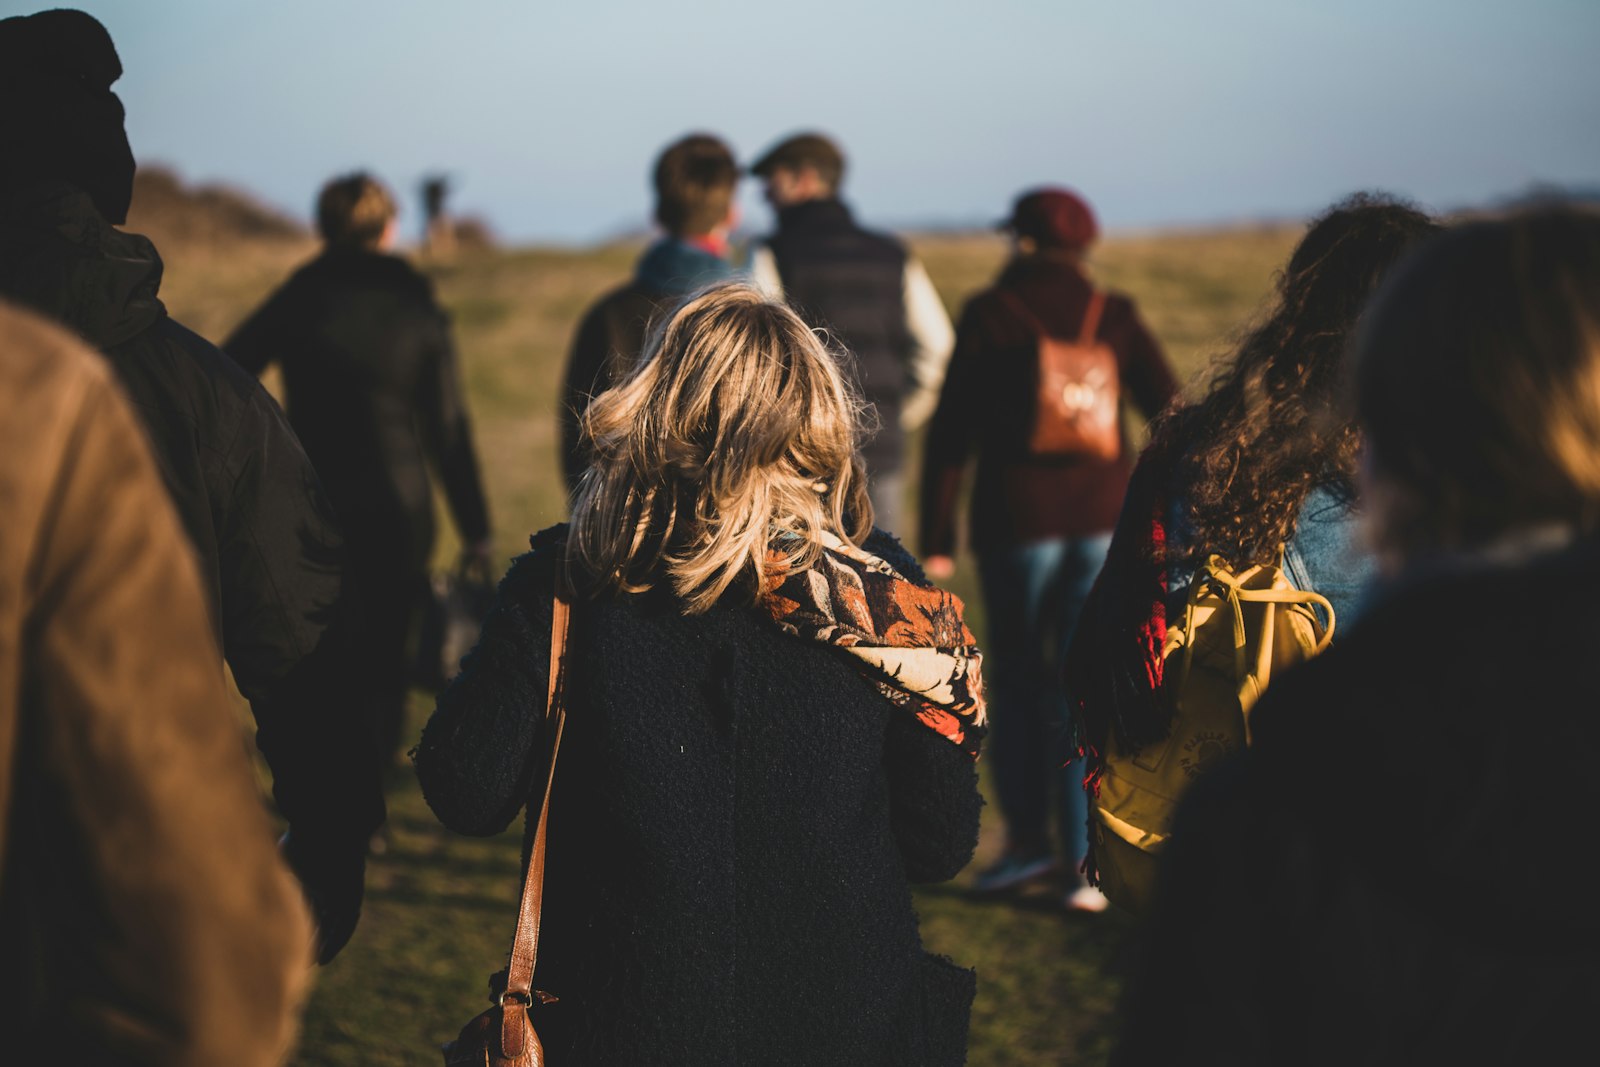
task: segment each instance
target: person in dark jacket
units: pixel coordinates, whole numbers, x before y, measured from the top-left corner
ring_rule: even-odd
[[[559,412],[563,472],[570,493],[588,464],[580,446],[580,419],[590,400],[624,379],[640,359],[651,322],[695,289],[731,277],[735,270],[728,260],[728,237],[738,218],[734,199],[739,169],[728,146],[715,136],[690,134],[668,146],[657,159],[652,177],[655,194],[655,220],[665,233],[641,255],[633,280],[603,296],[585,313],[572,343]]]
[[[1562,1062],[1587,1044],[1600,991],[1600,921],[1593,906],[1591,858],[1572,833],[1600,817],[1600,782],[1590,766],[1600,739],[1600,676],[1586,667],[1600,634],[1593,603],[1600,576],[1600,223],[1592,210],[1544,208],[1526,214],[1465,224],[1430,239],[1395,269],[1364,316],[1353,354],[1356,404],[1365,443],[1361,492],[1380,562],[1380,585],[1360,625],[1339,644],[1275,682],[1252,711],[1253,745],[1196,782],[1183,799],[1144,933],[1143,955],[1125,991],[1115,1064],[1488,1064]]]
[[[1008,842],[1000,857],[974,879],[978,892],[1007,890],[1066,867],[1066,903],[1075,910],[1102,911],[1106,901],[1079,871],[1087,849],[1081,768],[1071,759],[1066,711],[1058,680],[1059,660],[1107,551],[1133,462],[1126,446],[1117,455],[1038,454],[1030,443],[1040,377],[1038,348],[1041,335],[1073,340],[1088,331],[1115,355],[1118,393],[1148,417],[1162,410],[1177,393],[1176,379],[1164,353],[1128,296],[1101,291],[1086,272],[1085,259],[1099,232],[1089,204],[1071,190],[1047,186],[1018,196],[1006,225],[1016,250],[994,286],[971,298],[961,316],[954,355],[925,442],[920,518],[922,556],[931,576],[952,574],[959,490],[971,452],[979,454],[969,522],[984,595],[995,700],[993,767]],[[1050,842],[1052,820],[1060,839],[1060,851]],[[1118,414],[1118,437],[1128,437]]]
[[[169,317],[157,294],[163,263],[148,239],[116,230],[131,202],[134,167],[119,99],[109,88],[122,70],[105,27],[80,11],[52,11],[0,21],[0,236],[0,292],[69,327],[106,355],[140,417],[183,525],[198,554],[223,654],[258,723],[256,741],[272,772],[274,799],[290,827],[286,850],[315,907],[323,963],[347,941],[359,916],[367,842],[385,817],[378,773],[358,757],[371,749],[360,680],[349,661],[352,618],[340,584],[343,547],[334,516],[308,458],[271,396],[216,348]]]
[[[1416,244],[1437,232],[1439,223],[1407,203],[1375,194],[1359,194],[1337,202],[1309,225],[1279,276],[1277,293],[1265,316],[1217,366],[1203,397],[1163,412],[1137,465],[1108,555],[1067,651],[1064,672],[1087,779],[1099,789],[1103,755],[1113,748],[1134,755],[1171,735],[1172,703],[1163,688],[1168,622],[1181,619],[1192,576],[1214,555],[1238,574],[1255,565],[1281,566],[1294,587],[1325,596],[1333,609],[1331,640],[1338,643],[1360,616],[1375,562],[1361,535],[1356,487],[1361,437],[1346,386],[1346,351],[1364,307],[1393,266]],[[1147,869],[1120,841],[1137,842],[1139,831],[1097,815],[1089,832],[1091,867],[1099,869],[1104,847]],[[1130,910],[1141,911],[1141,879],[1112,876]]]
[[[834,141],[818,133],[802,133],[782,140],[753,164],[749,171],[763,180],[765,196],[777,213],[777,230],[754,248],[750,264],[751,279],[764,293],[785,299],[813,326],[826,329],[852,355],[856,380],[869,405],[876,429],[862,446],[877,525],[899,536],[907,533],[903,525],[907,435],[924,424],[933,410],[951,353],[953,336],[948,314],[924,267],[898,239],[862,228],[839,196],[846,161]]]
[[[387,767],[399,758],[412,671],[406,648],[425,599],[434,535],[434,504],[427,463],[437,468],[463,547],[463,567],[488,574],[491,547],[489,518],[448,318],[435,299],[431,281],[399,257],[388,253],[396,234],[395,205],[387,190],[369,175],[358,173],[331,180],[319,195],[317,217],[326,248],[291,277],[224,341],[224,348],[244,369],[258,375],[275,361],[282,366],[288,416],[330,495],[349,544],[348,576],[364,613],[358,655],[377,713],[377,759]]]
[[[794,313],[739,284],[695,297],[671,317],[638,372],[594,402],[583,426],[593,458],[574,501],[572,524],[542,533],[506,577],[479,644],[440,701],[415,757],[426,800],[447,827],[474,835],[500,832],[526,804],[530,831],[543,804],[542,733],[555,583],[570,583],[573,606],[563,671],[568,713],[553,782],[536,987],[560,998],[534,1014],[551,1061],[603,1065],[962,1064],[974,975],[922,950],[908,882],[947,880],[971,859],[980,814],[975,759],[983,729],[980,659],[954,597],[930,585],[894,538],[869,529],[853,401],[844,369]]]

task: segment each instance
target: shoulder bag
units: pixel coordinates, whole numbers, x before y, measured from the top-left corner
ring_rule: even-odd
[[[558,575],[554,597],[546,717],[550,744],[549,769],[525,878],[505,986],[493,1006],[470,1021],[455,1040],[443,1046],[445,1067],[545,1067],[545,1053],[528,1013],[534,1003],[552,1003],[556,997],[532,988],[540,926],[549,805],[556,763],[566,716],[563,688],[563,666],[570,620],[570,602],[562,592]]]

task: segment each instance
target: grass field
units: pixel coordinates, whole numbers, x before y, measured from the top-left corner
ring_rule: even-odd
[[[366,909],[355,937],[336,962],[318,973],[295,1065],[337,1067],[438,1064],[437,1046],[483,1006],[487,974],[501,963],[511,932],[519,880],[516,831],[486,841],[455,837],[435,823],[408,772],[396,772],[391,783],[388,848],[371,861]],[[486,253],[434,270],[443,299],[454,315],[493,513],[498,554],[505,559],[524,549],[528,533],[564,518],[564,497],[558,474],[554,412],[566,344],[582,308],[599,293],[628,276],[636,248],[619,246],[585,250],[528,249]],[[1102,1064],[1109,1048],[1109,1021],[1135,929],[1120,916],[1067,917],[1055,908],[1055,895],[1043,892],[1004,902],[977,902],[963,891],[970,871],[947,885],[920,889],[916,898],[927,946],[979,971],[969,1061],[971,1065]],[[1093,267],[1100,280],[1134,296],[1186,381],[1191,383],[1259,307],[1296,236],[1291,229],[1116,235],[1096,250]],[[163,293],[173,314],[208,337],[218,340],[311,249],[304,242],[282,241],[239,247],[165,244],[159,231],[149,228],[169,261]],[[954,315],[966,297],[992,279],[1005,253],[998,237],[928,237],[913,242]],[[968,601],[980,643],[985,636],[969,559],[961,559],[952,587]],[[990,808],[974,869],[1000,848],[998,820]],[[420,693],[413,699],[413,739],[430,709]],[[447,533],[438,556],[447,561],[455,547]]]

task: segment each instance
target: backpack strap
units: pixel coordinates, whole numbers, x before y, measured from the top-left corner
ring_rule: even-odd
[[[1077,342],[1086,346],[1093,343],[1105,305],[1105,292],[1096,288],[1091,290],[1091,294]],[[1007,289],[997,289],[996,291],[1004,303],[1038,335],[1048,337],[1053,335],[1015,292]]]
[[[1091,295],[1080,332],[1079,343],[1085,346],[1091,345],[1094,341],[1105,304],[1105,292],[1097,288],[1091,290]]]
[[[1007,289],[997,289],[996,291],[1004,303],[1020,318],[1027,324],[1032,331],[1041,336],[1050,336],[1049,332],[1015,292]]]

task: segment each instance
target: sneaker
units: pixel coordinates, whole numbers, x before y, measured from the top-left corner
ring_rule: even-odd
[[[1068,892],[1063,899],[1063,905],[1070,912],[1099,913],[1105,911],[1109,905],[1109,900],[1098,888],[1090,885],[1082,885]]]
[[[972,884],[973,891],[980,893],[992,893],[1010,889],[1055,873],[1059,867],[1058,859],[1048,853],[1029,853],[1008,851],[996,862],[978,873]]]

